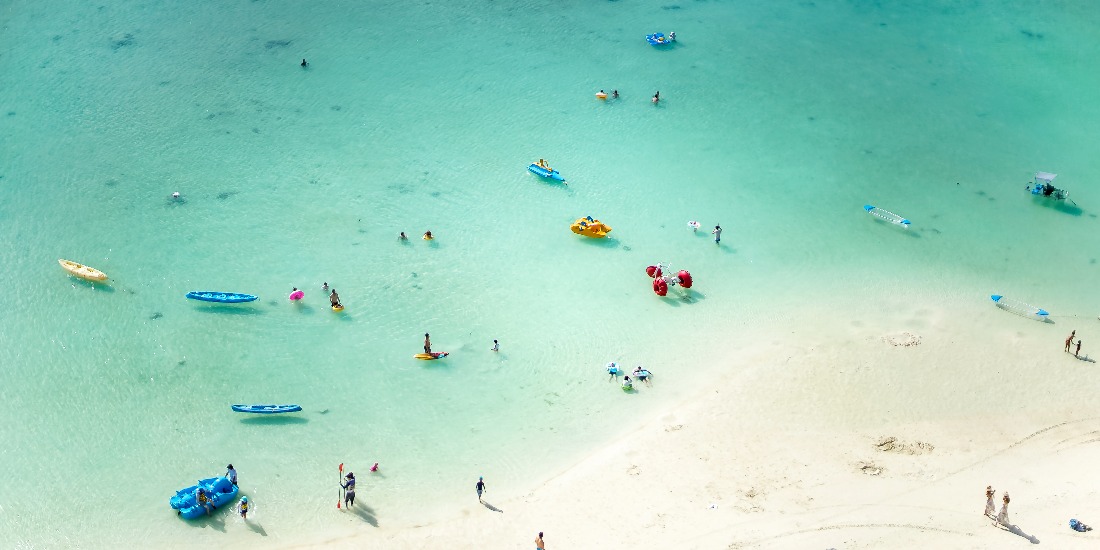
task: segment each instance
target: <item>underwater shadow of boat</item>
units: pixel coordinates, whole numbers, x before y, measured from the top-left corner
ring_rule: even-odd
[[[102,292],[113,293],[117,290],[111,285],[106,282],[95,282],[70,275],[69,278],[74,287],[78,287],[90,288],[95,291]]]
[[[249,306],[241,306],[238,304],[228,304],[205,303],[193,306],[195,310],[207,313],[237,315],[257,315],[264,314],[262,310]]]
[[[611,237],[599,238],[582,237],[582,241],[584,241],[586,246],[591,246],[610,249],[620,247],[620,242],[616,239]]]
[[[213,528],[223,533],[227,532],[226,528],[225,517],[225,513],[232,513],[232,506],[228,506],[229,510],[226,510],[227,506],[216,508],[210,512],[210,516],[201,516],[195,519],[183,520],[189,526],[195,528]]]
[[[246,425],[285,425],[304,424],[309,422],[309,419],[298,416],[294,416],[285,414],[267,414],[263,415],[255,415],[239,419],[240,423]]]
[[[1079,217],[1083,215],[1083,209],[1068,199],[1064,200],[1053,200],[1046,197],[1035,197],[1037,202],[1041,204],[1044,208],[1055,210],[1072,216]]]

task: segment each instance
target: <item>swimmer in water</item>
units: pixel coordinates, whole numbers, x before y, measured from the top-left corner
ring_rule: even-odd
[[[399,240],[405,241],[409,240],[408,239],[405,233],[403,231],[399,233]]]
[[[323,291],[328,292],[329,290],[329,286],[327,282],[324,282],[322,288]]]
[[[434,238],[431,231],[429,230],[424,233],[423,238],[425,240],[430,240],[434,239]]]
[[[617,99],[619,98],[619,94],[617,90],[617,89],[612,91],[612,98]]]
[[[300,66],[304,68],[308,67],[308,63],[306,59],[303,58],[301,63]]]
[[[173,192],[171,196],[174,199],[179,199],[181,198],[181,194],[177,191],[178,192]]]
[[[659,91],[657,91],[653,97],[651,101],[653,102],[651,103],[657,104],[659,101]]]

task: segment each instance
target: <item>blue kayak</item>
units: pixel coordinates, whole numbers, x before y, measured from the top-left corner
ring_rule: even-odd
[[[193,291],[186,294],[186,298],[195,300],[220,303],[239,303],[255,301],[259,298],[254,295],[238,293],[228,292],[200,291]]]
[[[557,171],[552,169],[548,170],[545,168],[541,167],[534,163],[528,166],[529,171],[544,178],[548,178],[560,181],[564,183],[567,183],[562,175]]]
[[[264,414],[273,414],[294,412],[298,412],[302,410],[301,406],[294,404],[284,405],[262,404],[264,405],[251,405],[235,404],[230,407],[236,412]]]
[[[650,44],[654,46],[658,46],[669,45],[675,41],[675,37],[667,37],[662,33],[654,33],[652,34],[646,35],[645,40]]]
[[[234,500],[238,494],[239,488],[223,476],[199,480],[198,484],[178,491],[170,500],[170,506],[178,511],[178,515],[186,519],[193,519],[201,517],[207,514],[206,508],[197,502],[197,491],[201,487],[206,494],[211,511]]]

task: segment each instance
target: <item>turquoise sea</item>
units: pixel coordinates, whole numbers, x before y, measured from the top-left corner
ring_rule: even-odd
[[[703,386],[736,361],[736,349],[762,338],[781,339],[784,323],[827,324],[904,303],[956,300],[962,308],[987,307],[989,293],[1003,293],[1059,313],[1094,317],[1100,309],[1092,284],[1100,272],[1100,165],[1096,137],[1100,13],[1086,1],[609,1],[293,2],[276,0],[106,3],[10,0],[0,6],[0,260],[7,303],[0,313],[0,538],[20,548],[110,547],[140,540],[152,546],[279,545],[355,530],[423,524],[471,503],[475,478],[483,474],[497,497],[516,496]],[[176,490],[223,471],[231,461],[258,513],[251,529],[229,514],[191,523],[177,519],[166,501]],[[656,261],[692,271],[695,287],[656,298],[643,269]],[[630,396],[606,381],[603,364],[649,365],[656,383]],[[1037,170],[1056,172],[1073,202],[1051,204],[1023,190]],[[252,418],[229,411],[230,403],[301,403],[305,412],[290,417]],[[360,478],[359,514],[336,514],[340,462]],[[183,299],[191,289],[259,294],[251,305],[214,306]],[[71,279],[56,264],[58,257],[88,263],[112,277],[106,286]],[[613,227],[610,240],[587,240],[568,231],[571,220],[590,214]],[[909,231],[881,223],[863,212],[870,203],[912,219]],[[546,183],[525,170],[537,158],[547,158],[570,184]],[[448,359],[416,362],[425,331]],[[678,42],[663,50],[645,44],[645,33],[676,31]],[[326,281],[340,292],[347,310],[334,315],[320,289]],[[285,298],[295,285],[307,293],[299,306]],[[599,89],[620,91],[618,100],[596,101]],[[708,235],[717,222],[725,229],[720,247]]]

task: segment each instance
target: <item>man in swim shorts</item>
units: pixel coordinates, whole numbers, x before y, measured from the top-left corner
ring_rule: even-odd
[[[342,307],[339,296],[334,288],[333,288],[330,295],[330,302],[333,307]]]
[[[486,486],[483,481],[483,477],[479,477],[479,481],[476,483],[475,488],[478,496],[479,502],[482,501],[482,493],[486,490]]]
[[[431,345],[429,333],[425,333],[424,338],[425,336],[424,343],[424,352],[430,354],[431,352]]]
[[[720,241],[722,230],[723,229],[719,226],[721,225],[716,225],[714,231],[713,229],[712,233],[715,237],[715,243],[720,245]]]

